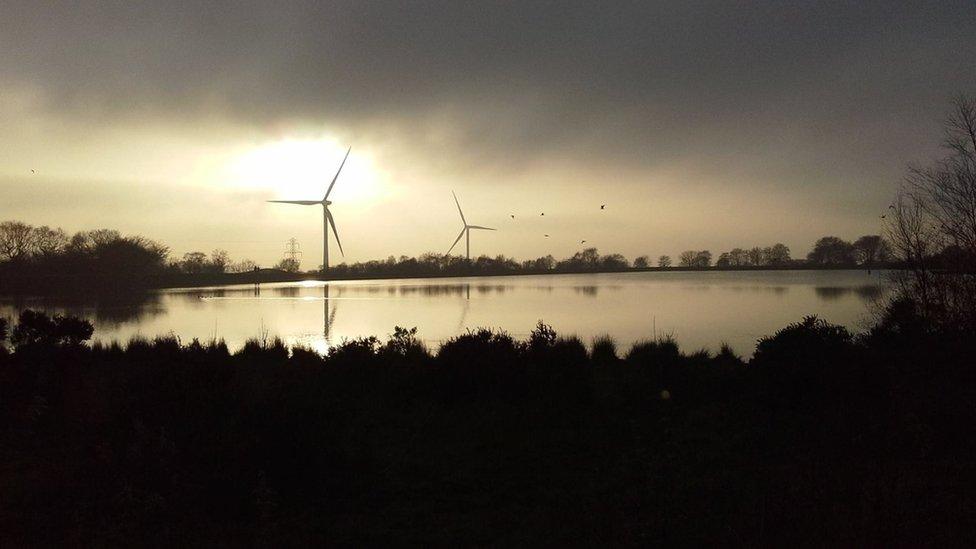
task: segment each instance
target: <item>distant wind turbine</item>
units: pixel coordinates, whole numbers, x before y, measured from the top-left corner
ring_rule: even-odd
[[[466,258],[470,261],[470,229],[489,230],[493,231],[497,229],[474,225],[468,225],[462,211],[458,200],[455,193],[452,190],[452,195],[453,195],[459,211],[462,220],[463,226],[457,238],[447,253],[448,256],[450,253],[464,235],[466,238]]]
[[[351,146],[342,161],[322,200],[318,201],[314,200],[299,200],[295,201],[279,200],[273,200],[267,201],[273,203],[294,204],[307,206],[322,205],[323,209],[323,273],[328,270],[329,264],[329,250],[328,237],[330,224],[341,254],[344,258],[344,254],[333,217],[328,207],[333,203],[328,198],[345,163],[351,151]]]

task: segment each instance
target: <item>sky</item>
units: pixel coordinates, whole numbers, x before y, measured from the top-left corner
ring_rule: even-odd
[[[936,2],[400,2],[49,2],[5,0],[0,9],[0,218],[78,230],[109,227],[169,244],[172,256],[218,248],[267,266],[280,260],[289,237],[300,241],[306,269],[321,263],[321,211],[316,207],[267,204],[266,199],[320,199],[348,146],[353,150],[330,198],[347,262],[447,250],[462,225],[450,193],[456,191],[469,222],[500,229],[472,234],[472,254],[567,257],[587,245],[633,257],[786,243],[800,257],[824,234],[850,239],[880,232],[882,215],[910,162],[924,162],[938,154],[942,119],[953,95],[976,93],[976,2],[947,0]]]

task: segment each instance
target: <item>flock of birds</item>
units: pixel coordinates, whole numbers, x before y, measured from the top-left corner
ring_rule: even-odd
[[[600,206],[600,210],[605,210],[606,206],[606,204],[601,204]],[[516,216],[513,214],[510,214],[511,219],[515,220]],[[546,238],[550,238],[550,234],[544,234],[545,239]],[[587,242],[586,240],[581,240],[579,244],[583,244]],[[541,212],[539,216],[545,216],[545,212]]]

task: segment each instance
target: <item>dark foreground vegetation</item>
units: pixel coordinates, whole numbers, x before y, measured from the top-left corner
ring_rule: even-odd
[[[486,329],[456,337],[432,355],[409,330],[397,329],[385,343],[373,338],[347,341],[325,357],[275,341],[252,342],[233,354],[221,342],[131,341],[126,348],[84,343],[93,333],[87,322],[26,311],[14,327],[0,326],[8,350],[0,350],[0,545],[90,545],[499,544],[722,544],[972,545],[976,529],[976,453],[976,370],[961,357],[974,357],[974,340],[966,334],[933,328],[909,301],[899,301],[872,332],[856,336],[811,317],[760,341],[748,364],[730,352],[684,354],[670,338],[638,344],[623,354],[609,338],[595,341],[590,352],[579,339],[559,337],[542,323],[525,342]]]

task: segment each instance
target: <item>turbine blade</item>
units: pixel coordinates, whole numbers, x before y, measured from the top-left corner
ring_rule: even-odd
[[[344,254],[336,227],[332,214],[328,210],[326,212],[327,219],[331,227],[337,242],[338,246],[340,250],[340,254],[344,257]]]
[[[470,229],[493,230],[492,231],[496,230],[495,228],[491,228],[482,226],[468,225],[467,227]]]
[[[317,201],[293,200],[269,200],[265,202],[274,203],[292,204],[305,205],[316,205],[321,203]]]
[[[351,151],[351,147],[349,147],[345,156],[341,164],[329,186],[325,195],[323,199],[323,202],[327,200],[329,196],[344,165]]]
[[[445,255],[450,255],[450,254],[453,249],[458,243],[464,234],[466,228],[462,228],[462,229],[457,238],[454,242],[451,247]]]
[[[465,219],[458,200],[453,190],[452,189],[452,194],[454,197],[456,203],[463,223],[466,225],[466,221]]]

